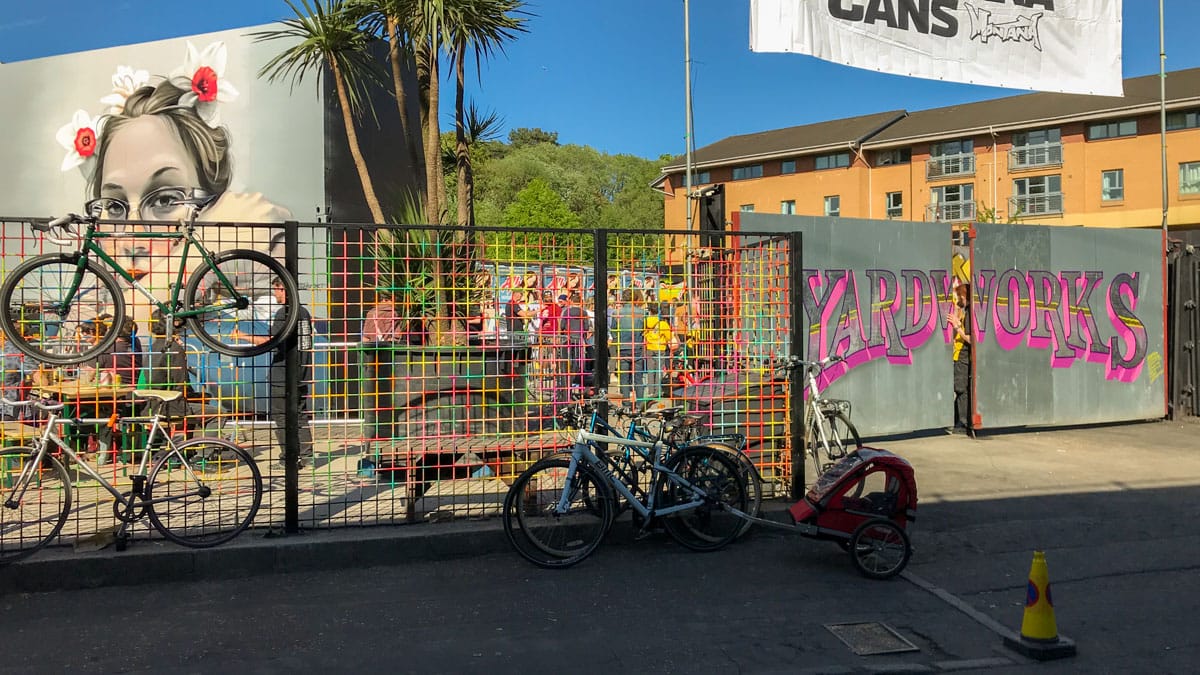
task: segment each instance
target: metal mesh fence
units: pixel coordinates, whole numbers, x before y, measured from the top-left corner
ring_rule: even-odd
[[[42,397],[67,403],[75,416],[94,418],[141,413],[135,389],[173,387],[186,393],[171,421],[177,437],[216,436],[245,448],[263,475],[266,491],[254,525],[281,528],[294,508],[296,525],[321,528],[410,522],[447,516],[476,517],[498,514],[509,481],[536,459],[570,446],[570,432],[560,428],[554,411],[565,402],[606,391],[610,400],[643,407],[680,405],[703,416],[709,434],[745,433],[748,452],[770,486],[784,491],[790,478],[788,404],[785,388],[770,369],[771,358],[791,352],[790,254],[789,237],[726,234],[705,239],[662,232],[599,231],[595,232],[293,224],[281,226],[202,227],[199,236],[210,251],[258,250],[294,270],[304,313],[298,335],[299,376],[288,379],[283,346],[250,358],[218,353],[199,340],[191,323],[175,328],[168,343],[151,301],[129,283],[118,281],[133,326],[100,326],[122,333],[101,364],[54,366],[5,348],[5,397]],[[104,240],[105,250],[151,294],[166,303],[202,262],[192,255],[180,277],[179,244],[169,240]],[[138,472],[145,429],[135,424],[110,429],[101,424],[66,427],[63,438],[121,491]],[[255,299],[228,319],[235,335],[249,341],[266,332],[280,308],[269,273],[228,266]],[[90,477],[75,471],[76,495],[63,539],[70,542],[115,526],[114,499]],[[5,222],[0,277],[35,254],[60,250],[43,242],[27,221]],[[280,460],[290,418],[298,430],[299,476],[291,495]],[[39,420],[20,410],[7,412],[3,442],[15,446],[37,431]],[[139,224],[114,230],[174,232],[173,227]],[[301,405],[289,419],[285,398],[297,390]],[[182,355],[171,371],[163,356],[173,344]]]

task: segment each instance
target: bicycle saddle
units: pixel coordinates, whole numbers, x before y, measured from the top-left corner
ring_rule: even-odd
[[[668,422],[684,412],[684,406],[674,406],[672,407],[653,410],[648,410],[642,413],[643,416],[650,417],[659,417]]]
[[[157,400],[165,403],[176,400],[182,397],[182,392],[177,390],[142,390],[140,389],[133,392],[135,397]]]

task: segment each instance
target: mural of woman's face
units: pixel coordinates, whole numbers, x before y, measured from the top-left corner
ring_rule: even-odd
[[[169,121],[154,115],[144,115],[128,121],[107,139],[108,147],[103,165],[99,167],[100,197],[115,200],[111,211],[120,211],[126,204],[127,218],[135,220],[174,220],[180,218],[184,209],[170,205],[175,198],[189,195],[191,190],[199,186],[199,178],[195,163]],[[148,270],[151,257],[170,253],[170,240],[128,239],[111,240],[110,252],[118,256],[118,262],[127,267],[139,270]]]

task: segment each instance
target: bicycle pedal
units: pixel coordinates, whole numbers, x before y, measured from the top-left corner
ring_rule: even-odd
[[[642,528],[637,531],[634,537],[635,541],[639,541],[647,538],[662,532],[661,528],[651,525],[651,526]]]

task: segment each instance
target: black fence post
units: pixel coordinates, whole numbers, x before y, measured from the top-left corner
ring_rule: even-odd
[[[804,274],[802,258],[802,236],[800,232],[792,232],[789,237],[788,261],[789,267],[789,289],[791,354],[803,358],[806,344],[807,328],[805,321],[803,302]],[[791,418],[790,422],[792,475],[791,486],[792,498],[797,499],[803,497],[805,484],[805,461],[806,453],[804,419],[805,415],[804,382],[797,374],[797,370],[788,370]]]
[[[608,324],[608,290],[607,286],[608,266],[608,247],[607,230],[597,228],[593,233],[594,255],[593,279],[594,319],[593,331],[594,337],[594,387],[597,393],[605,393],[604,401],[598,406],[601,416],[608,417],[607,390],[610,378],[609,373]]]
[[[296,385],[301,379],[300,358],[298,350],[298,325],[279,348],[285,349],[286,395],[285,411],[286,427],[284,431],[285,499],[285,533],[292,534],[299,532],[299,472],[298,461],[300,440],[299,426],[302,422],[300,414],[300,387]],[[285,269],[299,287],[298,260],[299,255],[298,236],[299,227],[297,221],[288,221],[284,223],[285,243]],[[300,304],[301,299],[297,297],[295,301]]]

